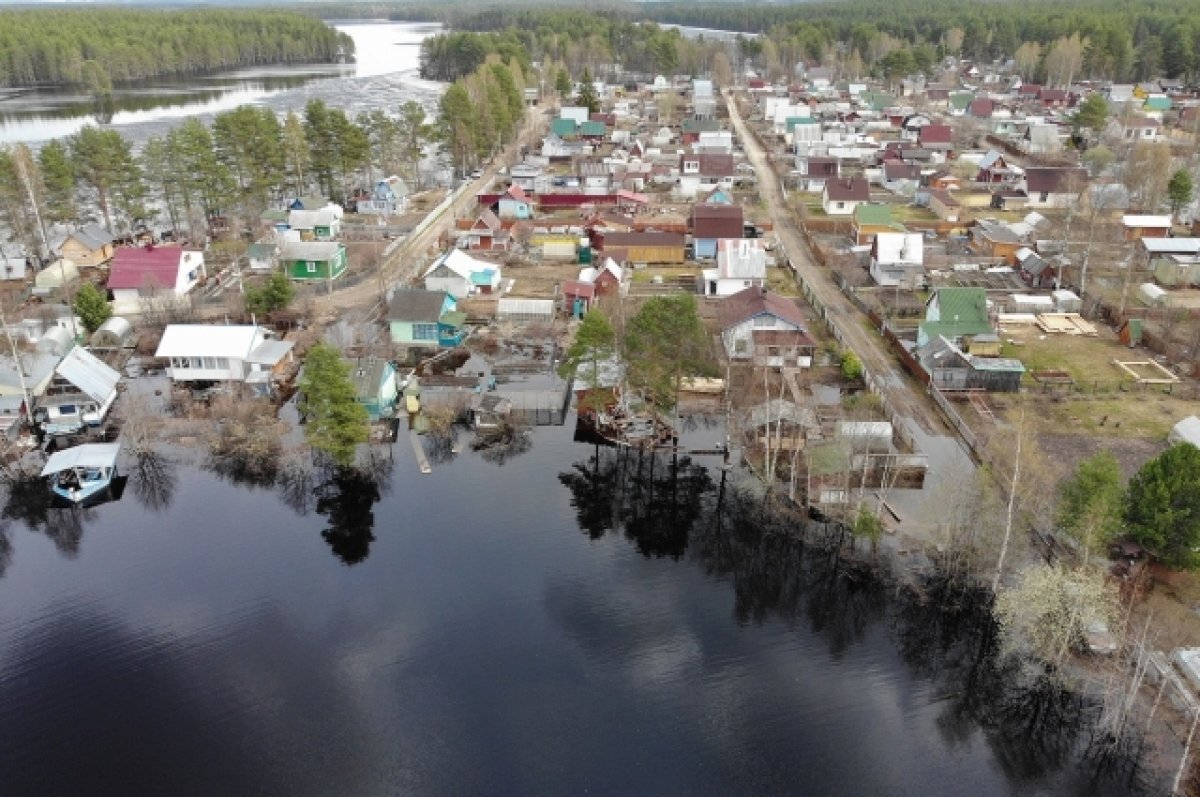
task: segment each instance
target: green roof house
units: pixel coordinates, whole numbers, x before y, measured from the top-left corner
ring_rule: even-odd
[[[917,342],[918,348],[940,335],[952,341],[968,336],[992,333],[993,329],[988,316],[986,293],[983,288],[960,287],[943,287],[935,290],[926,303],[926,319],[919,327]]]
[[[1152,95],[1146,98],[1143,107],[1144,111],[1159,112],[1163,112],[1171,110],[1172,106],[1172,101],[1170,97],[1165,95]]]
[[[306,281],[331,281],[341,276],[347,268],[347,254],[344,245],[334,242],[298,241],[290,241],[283,244],[279,257],[285,274],[293,280]]]
[[[949,100],[952,111],[960,115],[966,112],[971,103],[974,99],[974,94],[967,92],[955,92],[950,95]]]
[[[589,138],[601,138],[605,137],[607,130],[606,126],[603,122],[597,121],[588,121],[579,126],[579,133],[582,137]]]
[[[564,139],[574,137],[577,131],[577,125],[574,119],[563,118],[553,120],[551,127],[552,134]]]

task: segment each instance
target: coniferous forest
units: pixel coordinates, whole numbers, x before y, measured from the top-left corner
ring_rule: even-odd
[[[0,87],[23,87],[39,85],[77,85],[101,93],[113,83],[169,76],[197,74],[220,69],[278,63],[330,62],[354,56],[353,40],[313,17],[287,11],[210,9],[196,11],[104,8],[82,9],[17,10],[0,12]]]

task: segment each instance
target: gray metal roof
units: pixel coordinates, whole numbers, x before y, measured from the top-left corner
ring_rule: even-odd
[[[106,230],[97,224],[91,223],[71,233],[68,237],[73,238],[86,247],[91,250],[97,250],[114,241],[113,236]]]
[[[436,323],[441,316],[446,294],[442,291],[429,291],[417,289],[396,290],[389,304],[389,319],[394,321]]]
[[[67,353],[56,369],[56,373],[93,399],[102,403],[116,390],[116,386],[120,379],[120,374],[83,348],[77,347]]]
[[[42,476],[51,475],[75,467],[112,467],[115,463],[120,447],[120,443],[99,443],[97,444],[84,444],[61,451],[56,452],[50,456],[41,473]]]

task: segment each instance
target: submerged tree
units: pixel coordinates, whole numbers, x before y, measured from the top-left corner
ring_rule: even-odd
[[[702,375],[712,369],[706,332],[699,317],[695,297],[689,293],[667,297],[661,296],[649,298],[630,321],[625,335],[625,350],[631,384],[649,401],[661,410],[670,411],[675,407],[682,381],[687,376]]]
[[[1106,579],[1102,571],[1085,568],[1067,568],[1057,564],[1037,566],[1026,571],[1018,586],[1003,591],[996,597],[995,612],[1006,648],[1029,662],[1059,668],[1068,653],[1084,648],[1089,627],[1098,623],[1109,629],[1114,628],[1119,619],[1119,602],[1116,590]]]
[[[308,442],[316,450],[328,456],[339,466],[348,467],[353,463],[356,447],[368,439],[368,414],[366,408],[357,402],[354,387],[350,379],[350,367],[341,357],[336,348],[323,342],[315,345],[308,352],[299,385],[302,396],[299,408],[305,419],[305,431]]]
[[[615,333],[606,315],[599,308],[593,308],[585,314],[558,370],[559,374],[565,378],[576,378],[583,372],[584,386],[591,389],[582,409],[591,410],[602,409],[605,397],[597,397],[595,392],[601,385],[600,364],[611,359],[615,351]],[[601,406],[596,406],[598,400]]]

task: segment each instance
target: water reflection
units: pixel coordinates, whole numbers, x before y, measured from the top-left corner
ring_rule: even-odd
[[[178,477],[175,464],[162,454],[151,451],[141,451],[135,457],[128,474],[130,488],[135,498],[141,506],[154,513],[162,512],[170,507],[178,481]]]
[[[121,500],[127,480],[127,476],[116,476],[107,490],[90,499],[86,506],[69,504],[53,496],[44,477],[19,475],[11,478],[6,482],[7,494],[0,516],[5,522],[18,521],[30,530],[41,533],[52,541],[59,553],[68,558],[74,558],[79,552],[86,523],[94,517],[95,508],[103,504]],[[12,553],[6,548],[10,545],[5,528],[5,540],[0,551],[0,558],[5,566]],[[0,566],[0,576],[4,572]]]
[[[1022,668],[999,654],[987,591],[941,577],[900,575],[883,560],[854,551],[851,538],[837,526],[814,523],[755,494],[730,487],[723,472],[716,483],[687,458],[595,446],[592,455],[558,477],[569,490],[580,529],[593,539],[621,531],[643,556],[682,556],[733,587],[735,620],[741,624],[765,624],[775,620],[803,627],[822,640],[834,660],[848,658],[874,631],[885,629],[894,637],[902,660],[937,696],[936,726],[947,748],[969,750],[981,733],[1011,783],[1062,782],[1066,794],[1121,795],[1152,793],[1152,775],[1136,767],[1144,742],[1136,732],[1117,740],[1108,738],[1100,726],[1102,706],[1041,673]]]
[[[559,481],[570,490],[580,528],[594,539],[619,531],[634,542],[639,552],[647,556],[680,558],[688,547],[689,535],[704,509],[703,499],[713,484],[707,469],[687,456],[658,453],[624,447],[611,448],[597,445],[588,461],[575,463],[572,470],[558,474]]]

